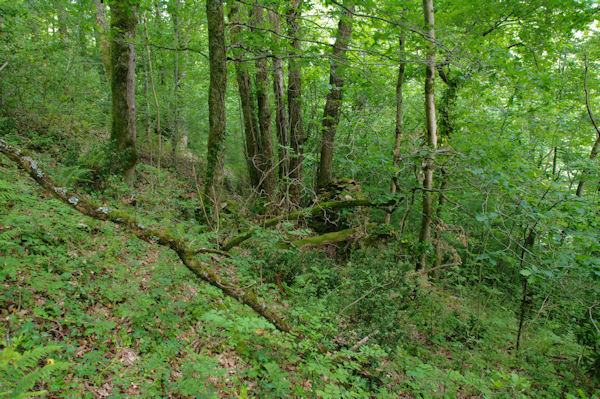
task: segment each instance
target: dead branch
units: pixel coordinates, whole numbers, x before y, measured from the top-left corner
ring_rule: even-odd
[[[149,243],[168,247],[176,253],[187,268],[198,277],[209,284],[222,290],[225,295],[229,296],[250,307],[257,313],[273,324],[279,331],[295,333],[302,338],[277,310],[270,306],[250,287],[240,287],[233,284],[221,276],[218,270],[214,270],[214,264],[209,264],[198,258],[196,254],[201,252],[218,253],[211,249],[190,249],[183,240],[175,237],[163,230],[152,229],[144,226],[135,218],[120,210],[96,204],[84,198],[77,193],[58,186],[30,155],[18,148],[9,144],[4,140],[0,138],[0,151],[27,173],[43,188],[57,198],[72,208],[85,215],[98,220],[109,221],[123,227],[139,238]]]

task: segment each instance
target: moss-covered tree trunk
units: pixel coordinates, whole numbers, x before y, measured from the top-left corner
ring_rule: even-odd
[[[290,181],[289,192],[290,201],[297,207],[300,202],[302,186],[302,159],[303,147],[305,140],[305,134],[303,126],[302,111],[302,79],[301,66],[299,61],[296,57],[301,51],[301,46],[299,38],[300,30],[298,19],[300,15],[300,8],[301,0],[291,0],[287,14],[288,34],[290,38],[290,47],[288,67],[288,92],[289,137],[292,154],[290,158],[289,171],[289,179]]]
[[[320,161],[317,178],[317,187],[321,188],[326,186],[331,181],[334,146],[334,139],[336,132],[339,119],[339,110],[342,105],[344,80],[342,70],[349,41],[352,31],[352,20],[354,9],[354,4],[349,0],[344,0],[344,8],[340,17],[336,39],[331,56],[330,75],[330,90],[327,96],[322,122],[322,137]]]
[[[227,78],[226,53],[224,25],[223,4],[221,0],[207,0],[206,5],[208,24],[210,73],[209,94],[208,106],[209,110],[209,135],[207,149],[207,164],[204,191],[205,198],[211,203],[214,211],[214,216],[218,218],[218,211],[220,207],[222,190],[226,122],[225,101]]]
[[[137,161],[136,142],[136,114],[135,91],[135,74],[136,56],[134,44],[136,32],[138,0],[114,0],[110,2],[111,18],[110,64],[111,68],[112,116],[111,140],[115,149],[114,154],[115,162],[123,171],[125,179],[129,185],[133,185],[135,166]]]
[[[427,40],[426,73],[425,88],[425,106],[427,133],[427,143],[429,150],[434,151],[437,149],[437,127],[434,86],[436,69],[435,62],[435,41],[434,18],[433,0],[423,0],[423,9],[425,21],[425,37]],[[427,252],[424,248],[430,243],[431,237],[431,225],[433,210],[433,180],[434,156],[432,153],[425,159],[423,170],[424,177],[423,186],[423,205],[421,226],[420,230],[419,241],[423,248],[422,253],[416,266],[417,270],[426,268],[427,258]]]

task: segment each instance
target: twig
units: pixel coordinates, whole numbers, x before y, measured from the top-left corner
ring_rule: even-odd
[[[4,63],[0,68],[0,73],[12,60],[16,57],[13,57],[11,58]]]
[[[345,307],[340,311],[339,315],[342,315],[346,310],[359,302],[365,298],[373,292],[379,289],[383,288],[392,284],[396,282],[395,281],[391,281],[389,282],[384,284],[376,287],[374,287],[368,291],[360,297]]]
[[[353,350],[354,350],[358,349],[361,346],[365,344],[370,338],[378,334],[379,334],[380,330],[378,329],[376,329],[376,330],[366,336],[359,341],[354,345],[350,348]]]

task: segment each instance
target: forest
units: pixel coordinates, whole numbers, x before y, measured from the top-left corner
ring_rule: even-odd
[[[594,399],[600,394],[600,2],[591,0],[0,0],[0,398],[543,398]]]

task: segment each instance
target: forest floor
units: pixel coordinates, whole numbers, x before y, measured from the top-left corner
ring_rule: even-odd
[[[5,158],[0,156],[0,330],[4,347],[21,353],[57,344],[40,362],[60,365],[49,377],[35,380],[35,389],[46,389],[48,397],[116,398],[121,397],[317,397],[442,397],[446,398],[505,397],[599,397],[578,361],[581,351],[572,333],[561,331],[560,325],[547,318],[528,322],[520,352],[514,346],[517,324],[514,303],[506,292],[466,281],[452,286],[424,281],[410,287],[391,287],[348,306],[379,283],[368,279],[369,272],[383,265],[398,264],[390,250],[360,250],[345,259],[334,261],[319,250],[294,251],[277,249],[276,242],[281,233],[262,232],[235,255],[226,274],[235,273],[241,284],[257,284],[271,304],[278,304],[296,324],[304,326],[308,340],[298,341],[277,331],[250,310],[194,277],[171,250],[141,241],[117,226],[85,217],[43,191]],[[88,195],[136,215],[148,225],[166,227],[195,246],[210,246],[217,234],[194,220],[194,189],[171,172],[143,164],[138,169],[142,175],[134,193],[115,179],[109,179],[103,193],[90,189]],[[68,184],[74,170],[56,162],[50,154],[43,154],[42,161],[56,178]],[[272,277],[289,265],[283,276],[284,297]],[[23,375],[34,372],[38,363],[23,369]],[[225,217],[223,230],[236,219]],[[317,350],[314,341],[324,345],[326,350]],[[371,339],[352,349],[363,337]]]

